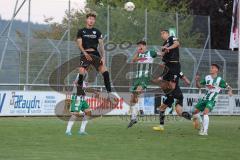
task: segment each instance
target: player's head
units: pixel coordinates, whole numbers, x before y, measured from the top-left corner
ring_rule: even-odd
[[[161,37],[163,40],[167,40],[169,36],[169,31],[165,29],[163,30],[161,30]]]
[[[210,74],[217,74],[219,72],[220,68],[218,64],[214,63],[212,63],[210,69]]]
[[[88,13],[86,16],[86,23],[88,27],[93,27],[96,21],[96,14],[94,13]]]
[[[145,52],[147,47],[147,45],[145,41],[141,40],[142,41],[137,42],[137,49],[142,52]]]

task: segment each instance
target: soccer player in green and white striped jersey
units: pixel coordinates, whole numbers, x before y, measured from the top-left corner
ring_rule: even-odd
[[[98,91],[94,89],[88,88],[87,85],[88,85],[86,81],[84,80],[82,88],[83,88],[81,96],[77,96],[77,88],[76,86],[78,78],[79,78],[79,74],[78,74],[74,82],[73,81],[74,87],[71,96],[70,104],[69,109],[71,113],[71,116],[68,122],[66,130],[66,135],[71,136],[72,134],[71,132],[73,125],[77,119],[78,115],[79,117],[81,112],[82,116],[82,123],[78,133],[80,135],[87,135],[87,132],[85,132],[85,129],[88,122],[88,120],[91,115],[91,110],[89,105],[86,100],[86,96],[85,98],[86,93],[84,92],[93,93],[97,96],[98,95]],[[84,74],[84,79],[86,79],[87,79],[87,71],[85,75]]]
[[[132,88],[131,86],[131,91],[132,93],[130,102],[131,110],[131,120],[127,128],[132,127],[133,124],[137,123],[137,115],[138,109],[136,105],[137,105],[138,101],[138,96],[142,93],[144,89],[146,89],[150,82],[150,79],[153,61],[156,56],[157,56],[157,52],[151,50],[147,50],[147,46],[145,41],[139,41],[137,44],[137,50],[133,57],[132,62],[138,63],[137,64],[137,68],[136,75],[134,75],[134,80]],[[144,114],[143,113],[143,111],[140,108],[140,113]]]
[[[232,88],[226,83],[224,79],[219,76],[218,77],[219,67],[217,64],[212,64],[210,70],[210,75],[205,76],[201,81],[199,76],[196,76],[196,85],[199,89],[200,88],[203,86],[207,87],[206,88],[206,93],[203,98],[199,100],[195,107],[193,118],[194,124],[194,126],[199,126],[197,125],[200,121],[200,128],[199,135],[208,135],[207,131],[208,131],[209,122],[209,118],[208,113],[212,111],[215,105],[217,97],[222,88],[226,88],[229,90],[228,93],[231,97],[232,93]],[[203,112],[203,121],[202,119],[199,113],[199,112]]]

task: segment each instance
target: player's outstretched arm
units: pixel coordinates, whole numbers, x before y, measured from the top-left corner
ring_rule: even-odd
[[[137,62],[138,60],[138,54],[140,53],[139,50],[137,50],[134,55],[132,61],[133,62]]]
[[[159,51],[157,52],[157,56],[158,56],[162,59],[165,53],[161,51]]]
[[[181,78],[186,86],[189,86],[190,85],[190,81],[184,74]]]
[[[177,48],[181,45],[180,44],[178,40],[174,40],[173,44],[172,45],[168,47],[164,46],[162,47],[162,51],[164,51],[165,55],[167,52],[168,54],[170,50]]]
[[[174,45],[169,46],[167,49],[169,50],[174,49],[180,46],[180,44],[178,40],[175,40],[173,44]]]
[[[196,87],[200,89],[202,87],[200,83],[200,76],[198,75],[196,75],[195,79],[196,83]]]
[[[228,93],[229,96],[232,96],[233,95],[232,91],[232,87],[229,85],[227,85]]]
[[[225,80],[221,79],[219,86],[222,88],[224,88],[228,90],[228,95],[231,96],[233,95],[232,90],[232,88]]]

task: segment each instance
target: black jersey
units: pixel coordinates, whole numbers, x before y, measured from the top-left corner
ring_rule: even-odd
[[[94,28],[89,29],[85,27],[86,28],[79,29],[77,35],[77,39],[81,38],[82,40],[82,44],[84,49],[94,48],[96,51],[99,43],[98,40],[102,38],[102,34],[98,29]]]
[[[170,50],[169,49],[169,53],[166,53],[163,57],[163,61],[167,63],[170,61],[179,61],[179,49],[178,47]],[[168,47],[172,46],[177,39],[176,37],[172,36],[170,36],[163,44],[163,46]]]

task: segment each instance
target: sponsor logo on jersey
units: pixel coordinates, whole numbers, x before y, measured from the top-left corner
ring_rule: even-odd
[[[214,89],[216,87],[212,86],[214,85],[208,84],[205,86],[209,89]]]
[[[174,75],[174,80],[176,80],[178,76],[176,75]]]
[[[95,35],[84,35],[84,37],[95,39],[97,36]]]
[[[147,60],[147,58],[145,57],[140,57],[142,58],[138,58],[138,62],[143,62]]]

